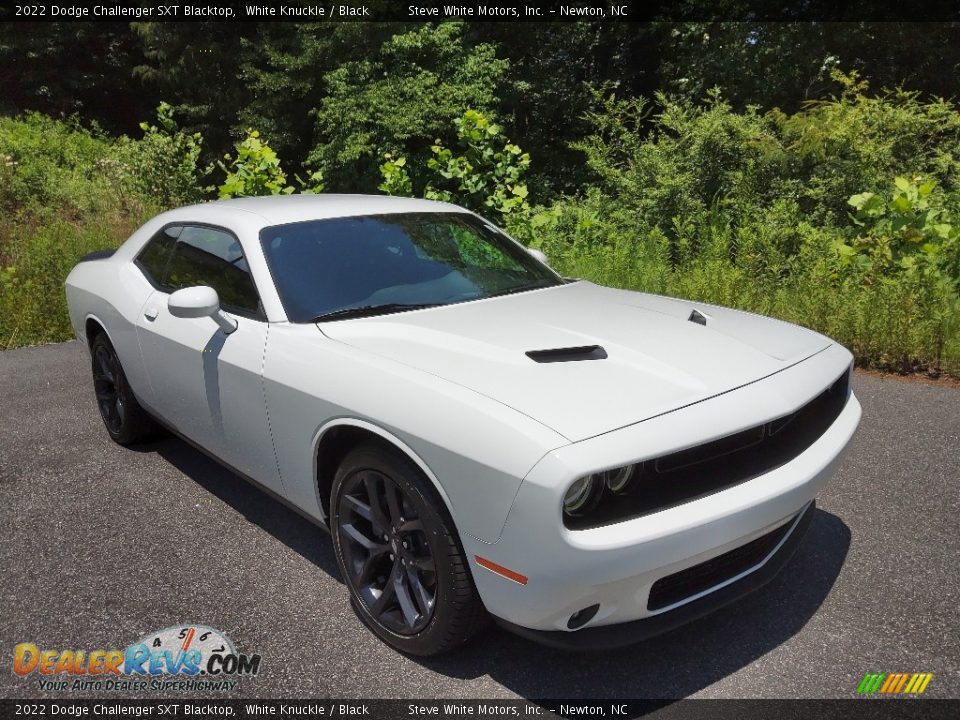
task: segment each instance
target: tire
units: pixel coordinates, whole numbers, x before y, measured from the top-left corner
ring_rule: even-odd
[[[440,497],[421,472],[404,454],[380,443],[364,443],[349,453],[336,471],[331,496],[331,530],[337,562],[351,596],[352,605],[363,622],[385,642],[404,653],[426,656],[447,652],[466,642],[486,622],[487,614],[478,595],[454,525]]]
[[[101,332],[95,338],[91,346],[91,364],[95,393],[99,410],[106,429],[111,438],[120,445],[127,446],[144,440],[155,434],[157,427],[154,421],[138,402],[131,389],[116,353],[106,334]]]

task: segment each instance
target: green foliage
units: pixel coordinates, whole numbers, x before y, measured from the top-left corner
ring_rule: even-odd
[[[65,306],[63,283],[68,273],[80,257],[90,251],[119,245],[139,224],[162,209],[133,182],[125,164],[126,153],[136,141],[107,139],[98,129],[87,130],[74,121],[63,122],[33,113],[17,118],[0,118],[0,204],[6,220],[0,227],[0,348],[69,338],[71,332]]]
[[[449,137],[453,120],[461,116],[465,108],[492,109],[497,101],[497,91],[508,66],[507,62],[497,58],[493,45],[481,43],[471,46],[463,41],[464,24],[450,22],[420,27],[393,35],[367,57],[346,62],[325,75],[326,94],[315,110],[317,143],[309,157],[309,162],[322,169],[327,177],[344,191],[365,190],[377,185],[379,164],[376,159],[386,153],[413,159],[419,149],[437,137]],[[410,167],[413,177],[421,176],[424,166]]]
[[[918,42],[918,27],[715,24],[651,25],[638,34],[628,26],[446,23],[417,27],[402,24],[270,25],[235,28],[200,22],[189,30],[157,23],[134,24],[143,56],[137,79],[170,98],[138,139],[108,137],[89,117],[121,122],[104,98],[131,109],[152,95],[120,85],[117,63],[134,57],[120,28],[90,44],[111,86],[102,88],[89,67],[58,73],[16,71],[24,57],[50,57],[83,41],[85,29],[52,28],[42,39],[0,34],[0,56],[15,70],[0,80],[1,104],[87,112],[85,124],[33,114],[0,119],[0,206],[8,220],[0,232],[0,347],[68,337],[62,281],[80,254],[118,244],[142,220],[166,206],[201,200],[210,191],[225,197],[321,190],[370,191],[451,199],[502,223],[516,238],[546,251],[558,270],[609,284],[719,303],[785,318],[825,332],[853,349],[861,365],[960,375],[960,117],[956,103],[899,89],[872,93],[865,78],[890,77],[901,62],[907,87],[951,88],[958,23],[922,31],[938,39],[934,53]],[[221,187],[204,189],[207,162],[220,157]],[[654,94],[657,66],[676,94]],[[313,171],[303,179],[291,173],[308,154]],[[534,189],[545,206],[530,208],[527,187]],[[274,144],[267,143],[247,127],[258,127]],[[595,77],[600,91],[582,84]]]
[[[383,180],[377,188],[389,195],[409,197],[413,195],[412,181],[406,168],[406,158],[402,157],[395,158],[391,153],[385,153],[384,162],[380,167]]]
[[[781,318],[821,331],[852,349],[859,364],[899,372],[923,371],[960,376],[960,308],[954,291],[913,274],[877,277],[866,283],[862,274],[837,272],[833,247],[838,231],[813,226],[798,216],[795,206],[784,205],[768,214],[760,214],[735,227],[719,214],[682,227],[681,244],[687,251],[678,263],[675,251],[677,243],[656,227],[638,226],[636,215],[613,199],[595,192],[580,200],[567,200],[532,215],[534,244],[547,253],[553,267],[566,276],[585,278],[603,284],[729,306]],[[784,253],[784,239],[796,240],[800,245],[794,254]]]
[[[830,71],[838,67],[855,70],[877,87],[902,87],[948,98],[956,93],[955,71],[960,63],[960,24],[953,22],[929,23],[835,22],[729,22],[671,22],[653,23],[654,34],[647,40],[656,48],[661,88],[695,101],[717,85],[739,110],[755,103],[769,108],[778,106],[790,112],[799,109],[804,101],[825,98],[831,91]],[[721,15],[751,17],[749,4],[735,0],[724,0]]]
[[[0,229],[0,349],[32,344],[67,340],[72,337],[63,284],[70,270],[83,255],[95,250],[117,246],[159,209],[145,207],[133,214],[114,211],[104,215],[90,215],[81,224],[65,218],[39,219],[24,219]]]
[[[642,99],[598,95],[598,108],[590,115],[595,131],[577,144],[606,191],[616,195],[670,235],[674,218],[688,218],[708,211],[716,202],[735,223],[749,208],[768,208],[780,200],[793,200],[812,222],[831,225],[846,221],[846,199],[863,190],[883,187],[896,175],[928,177],[954,193],[960,180],[960,116],[954,104],[940,99],[922,103],[914,93],[892,92],[868,97],[866,85],[854,75],[833,74],[843,90],[838,98],[812,103],[790,116],[776,109],[762,114],[756,107],[737,114],[717,91],[711,91],[702,104],[659,94],[655,109]]]
[[[655,109],[642,100],[598,95],[598,109],[590,116],[596,130],[579,144],[600,183],[584,195],[534,210],[527,219],[507,226],[516,236],[527,232],[561,272],[619,286],[727,305],[784,318],[822,331],[853,349],[860,363],[893,370],[960,373],[960,262],[957,247],[960,117],[954,104],[938,100],[923,103],[912,93],[895,92],[869,96],[867,86],[854,75],[835,75],[843,90],[838,98],[809,104],[793,115],[749,109],[738,114],[714,91],[700,104],[660,95]]]
[[[0,153],[3,157],[3,181],[0,185],[0,204],[6,212],[41,211],[63,208],[73,214],[95,213],[116,203],[130,188],[117,184],[108,169],[117,163],[112,143],[97,129],[83,129],[76,120],[57,121],[37,113],[31,113],[19,118],[0,118]]]
[[[431,147],[431,156],[427,162],[427,179],[417,179],[424,196],[430,199],[453,202],[500,221],[510,215],[525,215],[529,210],[527,186],[523,180],[530,165],[530,156],[504,136],[501,126],[478,111],[468,109],[462,116],[454,120],[457,142],[457,152],[447,147],[438,139]],[[395,158],[391,153],[386,153],[380,169],[383,180],[378,188],[391,195],[411,195],[414,191],[414,183],[408,171],[406,157]]]
[[[483,114],[474,110],[468,110],[453,122],[457,132],[458,155],[438,140],[431,148],[433,155],[427,165],[440,179],[437,185],[429,184],[425,196],[437,199],[454,201],[476,211],[490,213],[501,218],[515,212],[524,212],[527,208],[528,189],[522,179],[530,165],[530,157],[503,135],[501,126],[491,121]]]
[[[226,180],[217,188],[220,199],[229,198],[284,194],[291,194],[295,189],[287,184],[287,179],[276,153],[267,143],[260,139],[259,132],[251,129],[245,139],[235,145],[236,158],[227,154],[223,157],[230,165],[219,163],[220,169],[226,173]]]
[[[132,184],[138,192],[151,197],[164,206],[177,206],[199,201],[202,197],[201,184],[204,177],[210,172],[210,168],[200,168],[200,161],[203,143],[200,133],[187,133],[181,130],[174,118],[174,110],[170,104],[162,101],[157,108],[157,124],[140,123],[143,137],[140,141],[121,140],[118,144],[118,164],[112,168],[114,178],[125,184]]]
[[[258,131],[250,129],[245,139],[235,145],[236,157],[231,157],[228,153],[224,158],[229,164],[219,163],[220,169],[226,173],[226,180],[217,188],[219,199],[268,195],[290,194],[295,191],[294,186],[287,184],[287,176],[281,167],[280,161],[275,151],[261,138]],[[322,171],[315,171],[308,174],[305,179],[295,176],[301,191],[305,193],[320,193],[324,188]]]
[[[33,110],[57,118],[81,113],[86,122],[95,122],[113,132],[130,131],[153,108],[152,94],[132,79],[131,68],[141,60],[140,43],[128,24],[73,21],[20,25],[16,23],[0,22],[0,113],[8,116]]]
[[[181,23],[153,22],[134,22],[129,25],[140,50],[139,63],[132,63],[128,71],[131,84],[142,94],[145,88],[151,97],[168,98],[187,133],[200,132],[209,148],[204,162],[212,162],[231,147],[234,139],[245,128],[238,121],[239,112],[249,101],[250,93],[238,68],[238,63],[242,61],[245,40],[257,33],[257,23],[224,23],[211,20]]]
[[[936,182],[896,177],[893,192],[888,195],[866,192],[852,196],[847,202],[857,211],[852,219],[856,233],[850,243],[837,242],[840,268],[852,268],[869,274],[894,275],[900,272],[919,275],[928,281],[950,280],[960,286],[960,231],[954,221],[952,211],[945,207],[942,193],[935,193]]]

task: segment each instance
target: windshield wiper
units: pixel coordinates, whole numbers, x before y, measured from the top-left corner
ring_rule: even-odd
[[[367,305],[343,308],[324,313],[313,318],[312,323],[321,322],[329,320],[365,317],[433,307],[437,307],[440,303],[382,303],[384,304]]]

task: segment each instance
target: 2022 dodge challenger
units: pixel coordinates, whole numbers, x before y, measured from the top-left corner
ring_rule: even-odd
[[[487,221],[455,205],[411,199],[329,195],[229,200],[176,209],[150,220],[115,252],[96,253],[75,266],[65,284],[75,335],[91,349],[94,393],[106,428],[113,440],[125,445],[146,438],[158,425],[167,427],[330,530],[337,560],[359,617],[382,639],[404,652],[433,655],[465,642],[488,615],[517,633],[559,647],[598,648],[633,642],[705,614],[768,581],[792,555],[814,513],[814,498],[839,464],[862,414],[851,388],[851,353],[822,335],[784,322],[719,307],[610,288],[559,277],[536,251],[528,251]]]

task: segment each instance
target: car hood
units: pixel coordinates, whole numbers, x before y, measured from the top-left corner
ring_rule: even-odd
[[[779,371],[826,348],[832,341],[816,333],[781,321],[714,306],[597,286],[580,280],[560,286],[453,305],[368,318],[321,323],[318,327],[328,337],[432,374],[475,391],[522,412],[573,441],[585,439],[715,396]],[[602,346],[606,358],[569,361],[537,362],[526,352]],[[705,325],[689,320],[694,309],[702,316]]]

